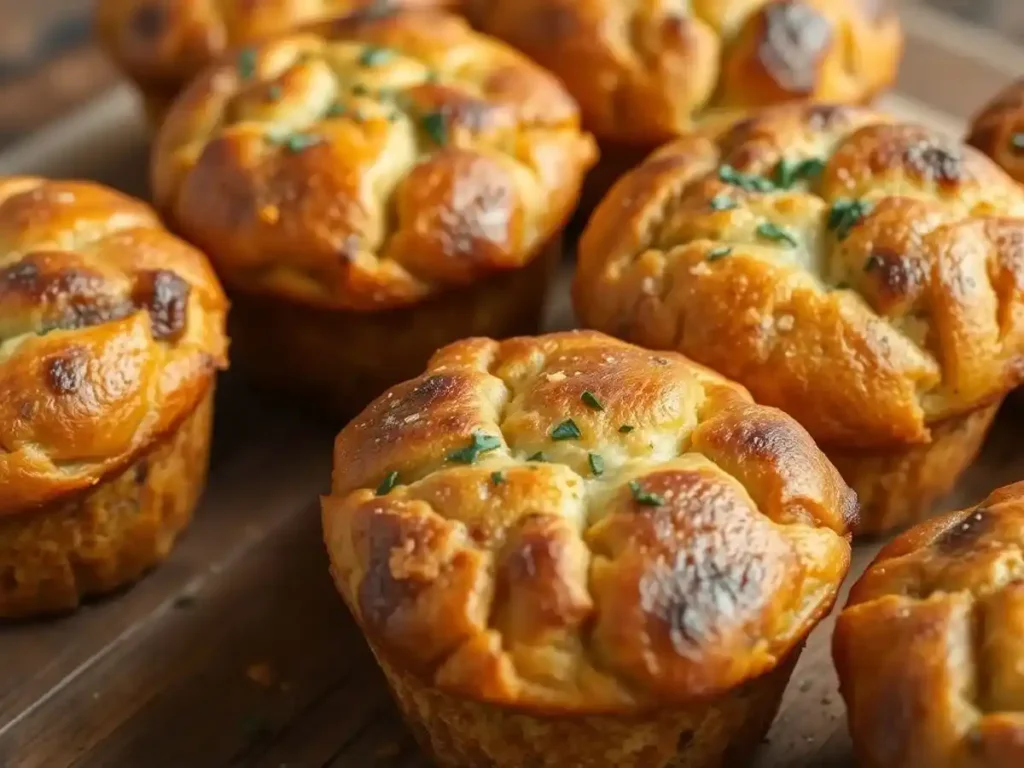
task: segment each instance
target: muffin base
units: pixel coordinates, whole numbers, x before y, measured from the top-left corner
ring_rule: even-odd
[[[685,708],[657,710],[647,715],[544,716],[456,697],[424,684],[420,679],[391,667],[380,652],[375,652],[403,715],[419,744],[443,768],[569,768],[732,768],[746,764],[773,722],[784,692],[802,648],[797,648],[774,670],[721,697]]]
[[[188,524],[205,483],[212,426],[213,387],[176,430],[125,469],[83,493],[38,508],[0,517],[0,618],[9,619],[64,612],[78,607],[84,598],[110,592],[138,579],[143,573],[166,558],[181,530]]]
[[[561,248],[560,239],[522,269],[504,272],[466,288],[450,291],[409,307],[375,312],[356,312],[311,308],[270,297],[235,292],[228,322],[232,346],[232,366],[263,387],[288,395],[296,402],[340,419],[351,418],[390,386],[419,375],[436,349],[459,339],[474,336],[499,338],[536,333],[541,324],[547,291]]]
[[[860,523],[853,527],[854,536],[878,536],[916,523],[930,515],[936,502],[950,492],[962,473],[976,458],[1002,400],[977,410],[931,425],[932,439],[930,443],[898,451],[878,453],[842,451],[823,446],[823,450],[858,496],[861,510]]]

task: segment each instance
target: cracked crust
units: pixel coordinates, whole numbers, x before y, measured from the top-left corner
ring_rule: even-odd
[[[1014,82],[1002,91],[973,118],[966,141],[989,156],[1019,183],[1024,183],[1024,79]]]
[[[175,229],[207,251],[230,288],[316,307],[364,312],[408,306],[449,289],[470,286],[484,277],[520,268],[540,254],[572,213],[583,174],[596,157],[592,139],[580,131],[577,107],[556,79],[508,47],[473,33],[462,20],[444,13],[408,12],[349,18],[311,31],[290,35],[223,60],[199,77],[176,104],[160,132],[153,159],[154,198]]]
[[[487,703],[538,718],[568,715],[634,716],[671,706],[692,713],[785,665],[831,606],[849,565],[848,527],[857,514],[855,497],[801,427],[779,411],[755,405],[745,390],[673,353],[656,354],[593,332],[572,332],[498,342],[478,338],[439,350],[422,376],[391,389],[339,434],[335,446],[332,493],[323,500],[324,535],[336,584],[389,673],[455,699]]]
[[[865,768],[1011,768],[1024,764],[1024,555],[1024,483],[999,489],[976,507],[942,516],[912,529],[884,548],[850,593],[849,603],[838,619],[834,640],[834,653],[855,747]]]
[[[372,14],[399,7],[424,8],[454,6],[456,0],[99,0],[96,13],[96,27],[108,52],[122,71],[140,87],[156,126],[176,95],[200,72],[227,50],[311,23],[357,12]]]
[[[758,401],[782,408],[800,421],[842,468],[847,456],[911,452],[936,443],[939,425],[953,425],[947,455],[956,458],[942,473],[931,472],[927,455],[916,455],[899,478],[857,471],[846,476],[862,496],[878,499],[862,516],[872,530],[887,527],[873,518],[907,523],[919,515],[971,459],[980,438],[971,415],[994,407],[1024,376],[1024,192],[983,155],[925,129],[856,107],[777,107],[733,125],[691,134],[657,151],[613,188],[594,214],[580,243],[574,302],[583,323],[651,348],[676,349],[746,385]],[[870,486],[892,489],[893,504]],[[910,482],[907,494],[892,488]]]
[[[19,177],[0,180],[0,392],[6,393],[0,400],[0,517],[26,515],[42,505],[92,487],[148,451],[192,413],[210,389],[216,369],[226,365],[225,297],[204,255],[168,233],[149,206],[96,184]]]
[[[893,82],[902,50],[902,35],[897,15],[884,0],[659,0],[640,3],[618,0],[466,0],[466,13],[479,29],[510,42],[559,76],[581,105],[586,124],[602,141],[650,148],[693,128],[694,119],[713,111],[747,109],[794,100],[863,103]]]

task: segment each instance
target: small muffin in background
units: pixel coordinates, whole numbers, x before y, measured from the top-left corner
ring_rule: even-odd
[[[0,406],[0,619],[73,610],[83,598],[109,592],[133,581],[167,556],[181,530],[188,524],[206,479],[215,373],[226,365],[225,295],[203,254],[167,232],[149,206],[97,184],[16,177],[0,181]]]
[[[758,402],[782,408],[805,426],[858,494],[863,512],[855,533],[877,534],[918,521],[949,490],[976,455],[1002,399],[1024,379],[1024,191],[981,153],[927,129],[855,107],[801,106],[774,107],[723,130],[689,135],[659,150],[617,184],[595,212],[581,240],[574,303],[582,323],[653,349],[675,349],[745,385]]]
[[[735,112],[791,101],[866,103],[893,83],[902,53],[903,39],[898,16],[888,0],[696,0],[692,2],[615,0],[464,0],[465,13],[479,29],[509,42],[558,75],[581,106],[585,124],[601,144],[602,160],[588,182],[588,196],[604,194],[611,182],[662,143],[692,130],[697,122],[719,112]],[[598,200],[583,202],[588,211]]]
[[[408,12],[348,19],[242,51],[208,70],[188,89],[169,114],[154,149],[153,182],[156,203],[176,231],[209,253],[232,295],[233,359],[259,380],[344,416],[356,413],[386,387],[417,374],[436,349],[466,335],[510,336],[537,330],[549,280],[560,246],[560,233],[575,204],[581,179],[596,157],[593,142],[580,128],[577,108],[555,78],[507,46],[474,33],[460,18],[436,12]]]
[[[397,7],[423,8],[453,6],[456,0],[98,0],[96,26],[107,50],[122,71],[140,89],[151,124],[158,126],[172,101],[191,79],[231,48],[280,34],[305,24],[326,20],[358,11],[373,14]]]
[[[973,118],[966,141],[989,156],[1019,183],[1024,183],[1024,78],[1012,84],[1002,91]]]
[[[569,332],[499,341],[477,338],[456,343],[436,353],[423,374],[382,395],[340,433],[335,443],[332,494],[323,499],[324,534],[336,585],[363,630],[419,743],[444,768],[571,766],[598,768],[710,768],[745,765],[770,725],[805,639],[831,608],[850,564],[849,524],[856,519],[856,498],[804,429],[779,410],[755,405],[745,390],[677,354],[650,352],[594,332]]]
[[[995,491],[978,506],[933,519],[910,530],[885,547],[851,591],[849,602],[837,620],[833,650],[855,750],[863,768],[1018,768],[1024,761],[1024,482]]]

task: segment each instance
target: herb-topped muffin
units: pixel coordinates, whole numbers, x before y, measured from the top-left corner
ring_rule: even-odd
[[[202,74],[170,112],[154,149],[153,172],[155,201],[175,229],[208,252],[233,295],[233,358],[262,380],[351,414],[389,385],[415,374],[438,347],[468,334],[511,335],[536,328],[562,226],[574,207],[581,179],[596,155],[591,138],[580,131],[577,107],[554,78],[508,47],[472,32],[462,20],[441,13],[408,13],[352,18],[241,51]]]
[[[438,352],[422,375],[385,393],[340,433],[335,444],[332,494],[323,500],[324,535],[337,587],[364,631],[420,744],[445,768],[521,768],[528,766],[615,768],[743,766],[769,726],[806,636],[831,607],[850,562],[848,526],[856,517],[856,498],[801,426],[778,410],[755,405],[742,388],[676,354],[650,352],[591,331],[498,341],[478,339],[459,342]]]
[[[1024,183],[1024,78],[1010,85],[1002,91],[974,117],[970,127],[967,142],[992,158],[1013,178],[1019,183]]]
[[[863,510],[860,532],[880,532],[916,521],[952,485],[977,452],[1001,400],[1024,376],[1024,192],[984,155],[932,131],[855,107],[776,107],[716,133],[690,135],[664,147],[620,181],[596,211],[581,241],[574,300],[583,323],[652,348],[677,350],[745,384],[759,402],[783,408],[804,425],[858,493]]]
[[[903,48],[898,17],[887,0],[651,0],[641,3],[623,0],[465,0],[466,12],[479,29],[510,42],[559,76],[581,106],[586,127],[594,132],[602,147],[601,172],[594,177],[593,188],[606,190],[610,181],[659,145],[694,128],[696,122],[718,112],[744,110],[790,101],[866,102],[893,82]]]
[[[74,609],[84,597],[108,592],[131,581],[164,558],[190,518],[206,477],[215,371],[226,364],[225,297],[205,257],[164,230],[154,212],[144,204],[97,185],[30,178],[0,178],[0,410],[0,619]]]
[[[97,27],[107,49],[120,68],[140,89],[152,122],[157,126],[173,99],[195,76],[229,49],[282,33],[299,26],[360,11],[368,14],[381,13],[397,7],[441,7],[454,5],[457,0],[97,0]]]

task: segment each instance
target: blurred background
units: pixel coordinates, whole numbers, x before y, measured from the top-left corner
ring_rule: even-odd
[[[48,122],[58,118],[112,87],[117,81],[116,74],[91,39],[90,20],[94,0],[0,0],[0,149]],[[1024,45],[1024,0],[888,0],[898,6],[914,6],[937,12],[958,24],[933,26],[937,31],[918,32],[935,37],[952,30],[979,27]],[[936,84],[936,99],[951,99],[949,81]],[[930,85],[921,77],[920,88],[927,89]],[[936,75],[929,62],[926,68]],[[913,70],[912,58],[907,67]]]

